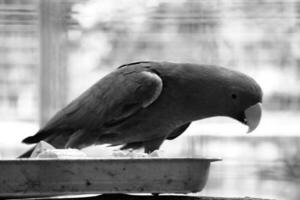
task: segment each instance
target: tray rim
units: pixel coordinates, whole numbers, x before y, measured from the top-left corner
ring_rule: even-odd
[[[74,161],[79,162],[97,162],[104,161],[102,162],[117,161],[131,161],[136,162],[141,161],[150,161],[155,162],[155,161],[159,162],[166,161],[173,161],[182,162],[186,161],[197,162],[195,161],[202,162],[216,162],[224,160],[220,158],[200,158],[172,157],[173,158],[167,157],[139,157],[135,157],[131,158],[127,157],[110,157],[106,158],[92,157],[88,157],[86,158],[19,158],[15,159],[15,158],[2,159],[1,158],[0,163],[13,162],[54,162],[52,161],[59,162],[70,162]]]

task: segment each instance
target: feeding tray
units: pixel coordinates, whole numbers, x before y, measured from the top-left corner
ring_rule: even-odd
[[[201,191],[207,182],[210,163],[219,159],[181,158],[123,158],[101,159],[32,159],[0,160],[0,197],[29,197],[63,195],[116,193],[184,193],[197,192]]]

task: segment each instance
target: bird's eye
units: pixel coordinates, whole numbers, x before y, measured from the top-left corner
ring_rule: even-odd
[[[237,95],[235,94],[233,94],[231,95],[232,99],[237,99]]]

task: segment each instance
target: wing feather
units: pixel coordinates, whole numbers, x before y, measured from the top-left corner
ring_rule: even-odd
[[[140,110],[149,106],[158,98],[162,91],[163,85],[161,78],[155,73],[150,71],[146,68],[130,67],[122,67],[104,77],[81,95],[60,111],[35,135],[24,139],[23,142],[28,143],[35,143],[41,140],[46,140],[61,132],[66,133],[70,135],[69,140],[72,140],[72,134],[79,130],[85,130],[84,133],[89,134],[98,130],[106,126],[114,125],[123,121],[130,117]],[[85,134],[74,134],[74,138],[76,135],[76,144],[86,136]]]

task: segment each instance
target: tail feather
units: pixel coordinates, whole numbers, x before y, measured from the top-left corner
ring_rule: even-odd
[[[30,136],[22,140],[22,143],[29,144],[36,143],[37,141],[36,137],[34,136]]]
[[[41,141],[44,141],[52,145],[53,147],[58,148],[66,148],[66,145],[70,138],[72,133],[69,129],[68,131],[56,131],[58,132],[50,131],[41,131],[36,134],[36,135],[25,138],[22,142],[26,144],[32,144],[37,143]],[[30,157],[35,147],[33,147],[18,157],[19,158],[26,158]]]
[[[22,142],[26,144],[33,144],[38,142],[42,140],[46,140],[46,138],[47,138],[53,133],[50,131],[40,131],[35,134],[36,135],[30,136],[28,137],[23,140]]]

